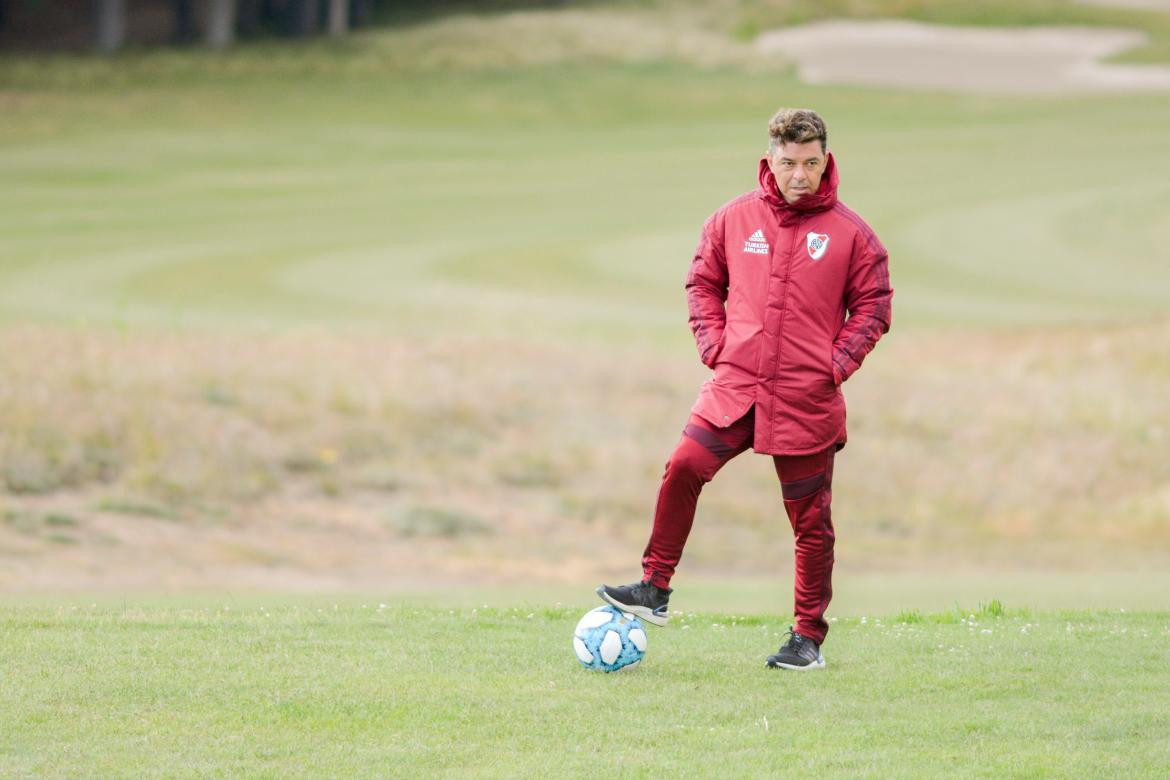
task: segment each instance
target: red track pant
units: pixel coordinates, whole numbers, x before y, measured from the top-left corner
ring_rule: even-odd
[[[750,447],[753,440],[754,408],[728,428],[717,428],[696,415],[691,416],[680,440],[668,462],[658,496],[652,532],[643,556],[644,578],[660,587],[667,587],[678,563],[693,523],[698,498],[704,484],[710,481],[724,464]],[[823,616],[832,596],[831,580],[835,536],[830,513],[832,475],[835,445],[821,452],[798,456],[772,456],[781,486],[784,506],[795,536],[795,631],[820,643],[829,630]]]

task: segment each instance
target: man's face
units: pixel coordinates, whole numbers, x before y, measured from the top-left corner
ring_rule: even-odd
[[[826,156],[818,139],[803,143],[788,142],[778,147],[770,157],[769,163],[781,194],[788,203],[792,203],[802,196],[815,193],[819,186],[825,168]]]

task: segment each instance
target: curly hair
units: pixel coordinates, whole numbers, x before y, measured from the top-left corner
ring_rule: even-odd
[[[769,121],[769,152],[774,153],[777,148],[789,142],[800,144],[816,140],[820,140],[823,152],[827,146],[827,131],[824,121],[819,114],[810,109],[780,108]]]

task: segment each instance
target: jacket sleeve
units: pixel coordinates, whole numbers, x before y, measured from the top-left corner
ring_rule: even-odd
[[[846,282],[845,297],[848,318],[835,339],[833,349],[833,371],[835,380],[839,385],[846,380],[859,368],[865,357],[888,330],[891,324],[893,291],[890,284],[888,269],[888,253],[871,230],[857,237],[864,245],[854,253]]]
[[[690,326],[694,336],[701,361],[708,367],[713,367],[721,347],[726,321],[725,302],[727,298],[729,278],[723,244],[723,227],[721,215],[716,213],[705,224],[687,276],[686,286]]]

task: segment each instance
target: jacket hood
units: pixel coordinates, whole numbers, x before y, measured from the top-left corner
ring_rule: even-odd
[[[762,197],[781,213],[781,221],[786,222],[790,219],[794,219],[801,213],[811,213],[831,209],[838,201],[837,193],[839,181],[839,175],[833,154],[829,152],[826,156],[826,167],[817,191],[813,194],[801,196],[795,203],[790,204],[782,196],[770,167],[767,155],[761,158],[758,168],[758,179]]]

